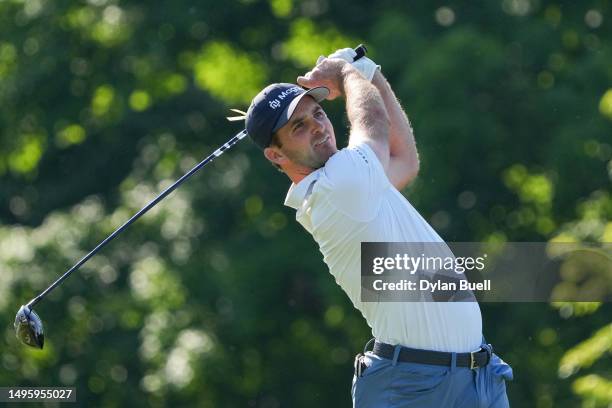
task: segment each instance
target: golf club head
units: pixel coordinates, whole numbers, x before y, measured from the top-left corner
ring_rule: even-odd
[[[44,336],[43,323],[37,314],[27,306],[21,306],[16,315],[14,326],[17,338],[23,343],[32,347],[42,349],[44,344]]]

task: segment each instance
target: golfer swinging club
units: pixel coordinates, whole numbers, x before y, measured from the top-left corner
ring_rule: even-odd
[[[314,238],[332,275],[367,321],[375,338],[373,349],[357,356],[352,388],[353,406],[359,408],[382,407],[509,407],[504,381],[512,378],[512,369],[492,352],[492,347],[483,341],[481,313],[477,302],[361,302],[360,242],[444,242],[399,191],[415,179],[419,169],[419,160],[411,127],[406,115],[378,66],[366,57],[353,62],[355,50],[348,48],[337,51],[326,58],[322,57],[311,71],[297,78],[298,85],[282,83],[269,85],[254,98],[246,115],[246,128],[249,136],[263,151],[266,158],[285,173],[292,182],[284,204],[297,210],[296,219]],[[332,100],[344,96],[350,127],[349,146],[338,151],[333,127],[319,103],[325,99]]]

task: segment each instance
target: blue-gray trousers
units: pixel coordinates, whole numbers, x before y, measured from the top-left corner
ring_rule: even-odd
[[[494,353],[486,367],[471,369],[463,367],[450,367],[403,362],[399,362],[379,357],[368,351],[363,358],[366,368],[361,377],[353,377],[352,395],[354,408],[486,408],[508,408],[509,404],[506,393],[505,380],[511,380],[513,375],[511,367]]]

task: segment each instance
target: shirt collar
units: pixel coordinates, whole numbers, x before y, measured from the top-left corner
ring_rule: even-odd
[[[303,203],[306,197],[306,195],[311,184],[312,183],[317,180],[319,176],[322,169],[317,169],[311,173],[303,179],[297,184],[293,183],[292,184],[289,189],[284,202],[284,205],[288,206],[297,210]]]

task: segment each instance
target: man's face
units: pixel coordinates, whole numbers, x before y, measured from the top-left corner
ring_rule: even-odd
[[[336,141],[333,126],[320,106],[311,96],[305,96],[299,103],[289,121],[283,127],[278,130],[277,135],[281,146],[271,146],[267,149],[274,149],[274,154],[265,153],[267,158],[285,168],[289,167],[300,172],[309,172],[323,166],[331,156],[337,152]]]

